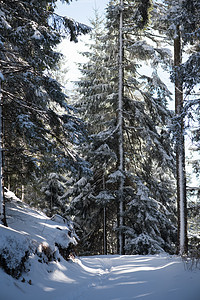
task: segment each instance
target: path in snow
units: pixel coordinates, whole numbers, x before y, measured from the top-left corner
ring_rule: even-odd
[[[14,280],[8,275],[4,276],[2,282],[2,270],[0,273],[0,299],[3,300],[63,300],[129,300],[133,299],[154,300],[200,300],[200,270],[187,270],[180,258],[167,256],[95,256],[93,257],[84,257],[77,259],[75,263],[62,261],[59,263],[53,263],[48,265],[40,264],[35,260],[33,260],[30,273],[25,276],[26,283]],[[27,283],[28,279],[32,279],[32,286]]]
[[[181,258],[174,258],[158,256],[109,256],[108,258],[99,256],[101,257],[84,258],[80,261],[86,266],[94,269],[94,265],[102,270],[97,279],[90,284],[87,289],[84,290],[79,297],[75,297],[74,299],[116,300],[142,299],[149,300],[200,300],[200,271],[186,271],[184,265],[180,259]]]
[[[28,273],[24,273],[21,279],[17,280],[6,274],[0,268],[0,300],[129,300],[133,299],[152,300],[200,300],[200,269],[189,271],[179,257],[173,257],[166,255],[144,256],[121,256],[117,255],[85,257],[77,258],[74,263],[66,261],[60,256],[60,262],[40,263],[37,255],[32,255],[27,262]],[[69,239],[62,235],[68,229],[65,224],[59,224],[59,230],[57,229],[58,224],[47,217],[43,214],[37,212],[21,202],[17,201],[11,201],[6,207],[9,228],[4,228],[1,224],[0,228],[1,233],[0,246],[4,239],[5,232],[9,231],[9,237],[14,235],[18,241],[21,237],[23,245],[24,237],[29,237],[30,240],[35,240],[37,243],[46,242],[53,248],[57,239],[61,238],[62,242],[66,241],[68,246]]]

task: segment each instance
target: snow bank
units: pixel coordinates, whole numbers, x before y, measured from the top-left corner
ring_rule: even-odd
[[[31,255],[35,255],[39,257],[41,262],[47,262],[50,260],[57,259],[57,249],[64,249],[66,257],[68,256],[71,250],[65,251],[77,243],[72,224],[58,215],[53,216],[50,220],[46,215],[31,208],[27,205],[19,200],[12,192],[6,190],[5,195],[7,199],[6,210],[8,228],[0,224],[0,261],[1,265],[7,273],[17,278],[26,270],[26,263]]]
[[[134,299],[153,300],[199,300],[200,290],[199,280],[200,276],[200,269],[190,270],[184,262],[178,257],[164,254],[160,255],[130,255],[122,256],[116,255],[87,257],[77,258],[72,261],[66,261],[57,251],[54,243],[59,242],[66,246],[76,241],[71,225],[57,215],[50,219],[42,213],[32,209],[20,201],[16,200],[12,200],[6,204],[7,218],[9,228],[0,225],[0,253],[5,249],[9,249],[9,253],[5,251],[5,258],[8,262],[8,267],[13,268],[19,265],[21,260],[26,259],[26,272],[22,273],[18,280],[8,275],[0,268],[0,299],[5,300],[33,300],[37,299],[48,300],[94,300],[130,300]],[[55,259],[47,260],[42,260],[53,253]],[[28,250],[28,257],[26,254]]]
[[[0,271],[0,281],[1,299],[6,300],[12,300],[16,299],[25,300],[33,300],[37,299],[48,300],[111,300],[131,300],[135,299],[150,300],[199,300],[200,288],[199,284],[200,270],[189,271],[179,257],[172,257],[165,255],[155,255],[141,256],[143,255],[127,256],[112,255],[108,256],[104,256],[84,257],[76,259],[74,263],[64,261],[62,258],[60,262],[52,262],[48,264],[41,264],[33,257],[31,261],[30,273],[24,275],[24,282],[18,281],[4,274]]]
[[[25,271],[25,264],[24,264],[27,259],[30,252],[31,247],[30,242],[26,236],[15,230],[9,229],[1,225],[0,226],[0,263],[2,267],[6,270],[6,272],[16,278],[20,276],[22,271]]]

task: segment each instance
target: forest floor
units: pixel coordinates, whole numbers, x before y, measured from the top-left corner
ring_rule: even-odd
[[[43,265],[36,262],[32,262],[31,271],[23,277],[27,280],[24,283],[9,276],[0,269],[0,299],[5,300],[28,300],[70,300],[74,299],[87,300],[128,300],[132,299],[155,300],[200,300],[200,270],[188,270],[180,258],[176,257],[163,256],[104,256],[84,257],[75,259],[75,262],[67,262],[63,260],[59,263],[52,263],[48,265]],[[31,285],[27,283],[31,278]]]
[[[179,256],[170,256],[166,254],[158,255],[139,256],[141,255],[125,256],[114,255],[102,256],[78,257],[73,260],[66,261],[60,256],[59,260],[46,263],[41,263],[36,255],[30,256],[28,261],[29,265],[29,271],[25,273],[17,280],[6,274],[0,267],[0,300],[73,300],[128,300],[132,299],[153,300],[200,300],[200,269],[193,266],[191,260],[183,261]],[[37,212],[25,205],[16,201],[7,206],[8,222],[9,228],[6,229],[0,224],[0,247],[4,237],[5,232],[11,231],[12,235],[17,234],[19,239],[21,235],[41,241],[46,241],[50,244],[55,242],[53,236],[60,231],[56,229],[56,225],[43,214]]]

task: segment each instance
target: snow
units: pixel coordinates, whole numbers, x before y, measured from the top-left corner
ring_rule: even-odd
[[[170,256],[166,254],[142,256],[138,255],[131,255],[124,256],[116,255],[85,257],[78,257],[70,261],[66,261],[58,254],[59,260],[44,263],[38,262],[38,256],[32,253],[29,257],[28,264],[29,271],[25,273],[17,280],[8,275],[0,268],[0,299],[5,300],[33,300],[37,299],[48,300],[95,300],[129,300],[133,299],[156,300],[199,300],[200,288],[199,283],[200,273],[200,269],[191,269],[186,266],[191,264],[184,262],[179,256]],[[28,246],[30,240],[35,241],[36,244],[42,243],[53,247],[58,234],[58,239],[62,239],[62,233],[69,229],[66,223],[63,223],[59,216],[55,215],[52,221],[42,213],[36,211],[18,200],[9,201],[6,206],[9,227],[0,226],[0,248],[6,245],[9,237],[11,241],[15,240],[16,244],[12,248],[13,256],[21,257]],[[10,192],[6,192],[11,196],[13,196]],[[58,227],[63,230],[57,230]]]
[[[79,187],[83,187],[87,182],[87,179],[84,177],[83,177],[75,184]]]
[[[50,300],[70,300],[74,299],[89,300],[126,300],[130,299],[165,300],[198,300],[200,291],[199,280],[200,270],[191,271],[186,269],[180,258],[162,255],[152,256],[124,256],[110,255],[108,256],[98,256],[77,258],[74,262],[67,262],[62,259],[61,262],[54,262],[48,265],[42,265],[34,260],[31,263],[31,271],[26,275],[24,275],[26,282],[18,281],[0,271],[0,281],[1,299],[8,300],[13,300],[17,299],[24,300],[33,300],[37,299]],[[27,281],[31,280],[31,286]]]
[[[17,120],[18,118],[21,127],[28,129],[34,128],[35,126],[33,122],[29,121],[29,116],[24,114],[20,114],[19,116],[18,114]]]
[[[107,201],[111,200],[114,200],[115,199],[112,194],[107,191],[101,191],[96,197],[96,199],[101,200],[109,200]]]
[[[23,256],[25,256],[25,252],[28,250],[29,246],[28,240],[25,235],[20,234],[20,232],[12,229],[9,229],[5,227],[0,225],[0,231],[1,235],[0,244],[0,254],[4,250],[5,253],[4,256],[7,261],[7,264],[9,268],[16,268],[19,264]],[[5,251],[9,249],[9,252]]]
[[[76,240],[70,222],[62,223],[60,218],[56,215],[51,218],[53,219],[48,218],[46,215],[31,208],[27,205],[19,200],[12,192],[6,190],[5,195],[11,202],[6,203],[6,207],[7,221],[9,228],[6,228],[7,233],[5,238],[14,240],[14,238],[20,242],[21,239],[21,244],[25,244],[24,239],[31,246],[35,245],[37,247],[42,243],[46,243],[53,249],[56,243],[64,247],[68,247],[69,243],[76,244]],[[5,227],[2,225],[0,225],[0,235],[1,237],[0,248],[2,243],[2,236],[5,236]]]
[[[3,25],[7,30],[11,30],[12,28],[8,22],[4,19],[4,16],[3,18],[2,16],[1,21]]]
[[[5,197],[11,201],[11,200],[20,201],[20,199],[11,191],[6,188],[3,189],[5,190],[4,193]]]
[[[37,40],[41,40],[43,36],[38,30],[35,30],[34,34],[30,37]]]
[[[125,177],[121,170],[118,170],[112,173],[108,176],[109,178],[110,179],[106,182],[112,182],[110,183],[114,182],[117,182],[120,178],[124,179]]]
[[[3,81],[4,79],[4,77],[1,71],[0,72],[0,80]],[[1,40],[0,43],[1,45]]]

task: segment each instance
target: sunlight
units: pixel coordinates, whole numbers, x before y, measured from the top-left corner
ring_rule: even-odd
[[[98,268],[97,269],[88,267],[84,265],[81,261],[81,260],[78,259],[76,260],[79,266],[86,271],[90,273],[95,274],[101,275],[109,273],[108,270],[105,270]]]
[[[176,262],[174,261],[172,262],[171,262],[167,264],[161,266],[155,267],[157,266],[153,267],[145,266],[138,267],[140,266],[133,266],[135,265],[131,266],[129,264],[129,269],[125,269],[124,266],[114,267],[112,271],[114,273],[119,274],[132,273],[140,271],[154,271],[163,269],[169,267],[170,265],[179,264],[180,264],[180,262]]]
[[[49,218],[42,213],[40,213],[36,211],[29,209],[28,211],[29,217],[33,217],[37,219],[49,220],[47,219]],[[11,211],[19,213],[21,216],[22,218],[22,214],[26,216],[27,212],[26,211],[26,206],[24,209],[19,206],[15,208],[14,207],[10,207],[10,209]],[[23,220],[23,219],[24,218],[20,219]]]
[[[46,292],[51,292],[55,290],[55,288],[47,287],[45,287],[42,289]]]
[[[64,271],[68,270],[67,269],[66,267],[58,262],[56,264],[59,269],[59,270]]]
[[[57,282],[70,284],[71,283],[76,283],[76,281],[72,279],[67,276],[62,272],[58,270],[56,270],[52,273],[54,274],[51,274],[50,278],[52,281],[56,281]]]
[[[115,284],[116,286],[127,285],[134,285],[147,283],[147,281],[136,281],[132,282],[122,282]]]
[[[45,238],[40,235],[36,235],[38,234],[34,235],[40,239],[45,241]]]
[[[143,294],[133,297],[133,299],[136,299],[145,297],[153,294],[154,293],[147,293]]]
[[[47,228],[52,229],[56,229],[58,226],[58,225],[55,221],[55,224],[50,224],[46,222],[44,223],[42,222],[39,224]],[[62,228],[63,232],[65,230],[69,230],[69,228],[65,225],[67,224],[59,224],[59,229],[60,228]],[[50,219],[49,221],[53,223]]]

